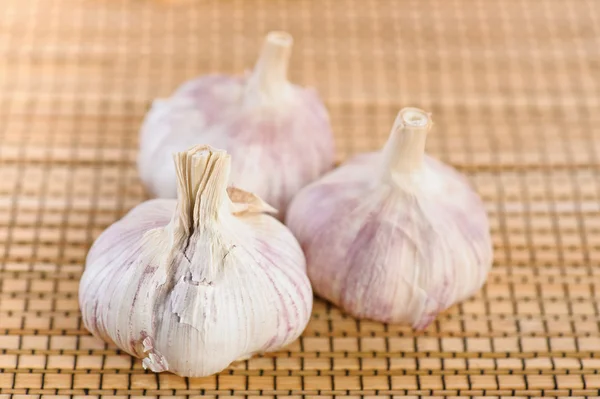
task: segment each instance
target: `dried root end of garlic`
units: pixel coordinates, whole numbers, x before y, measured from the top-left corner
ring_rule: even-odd
[[[266,213],[274,209],[253,194],[227,186],[231,163],[228,153],[205,146],[199,146],[175,156],[179,200],[158,199],[142,203],[100,235],[89,252],[80,285],[79,299],[85,327],[96,336],[143,360],[143,366],[156,372],[169,371],[182,376],[205,376],[221,371],[234,361],[260,353],[277,350],[295,340],[301,333],[309,320],[312,306],[312,291],[306,273],[305,259],[298,243],[286,227]]]
[[[408,107],[400,112],[387,142],[382,152],[360,155],[303,189],[290,205],[286,222],[305,250],[309,275],[315,292],[357,317],[392,323],[409,323],[416,329],[424,329],[442,311],[476,293],[484,283],[492,263],[492,249],[487,216],[482,202],[463,176],[453,169],[427,156],[424,152],[427,134],[432,124],[429,113]]]
[[[199,143],[205,143],[227,150],[233,160],[230,184],[256,194],[279,210],[282,217],[293,196],[303,187],[331,169],[334,161],[334,143],[327,110],[315,91],[291,84],[286,78],[293,40],[286,32],[271,32],[267,37],[253,72],[244,77],[226,76],[205,76],[185,83],[170,98],[155,101],[144,122],[141,131],[138,167],[143,183],[153,195],[162,198],[175,198],[177,182],[171,159],[172,153],[184,150]]]

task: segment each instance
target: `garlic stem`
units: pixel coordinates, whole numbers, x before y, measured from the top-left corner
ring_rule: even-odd
[[[268,34],[263,45],[261,53],[250,78],[246,90],[246,94],[252,98],[257,95],[261,98],[268,101],[276,101],[286,94],[289,83],[287,77],[288,66],[293,42],[292,36],[285,32],[275,31]]]
[[[177,210],[175,218],[175,229],[181,234],[189,237],[194,230],[207,222],[216,220],[221,209],[227,197],[227,187],[230,171],[230,157],[225,151],[217,150],[205,145],[198,145],[186,152],[181,152],[174,155],[177,176],[178,190]]]
[[[425,147],[427,134],[432,124],[430,115],[424,111],[416,108],[404,108],[399,112],[391,131],[390,136],[383,150],[384,166],[384,176],[388,177],[394,173],[402,173],[400,174],[412,173],[419,170],[422,165],[425,152]]]

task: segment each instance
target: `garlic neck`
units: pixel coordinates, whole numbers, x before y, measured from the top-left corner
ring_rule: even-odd
[[[289,94],[290,86],[287,77],[288,66],[293,42],[292,36],[284,32],[270,32],[266,38],[261,53],[253,71],[247,83],[245,95],[245,102],[254,105],[257,101],[261,103],[274,104],[284,99]]]
[[[383,175],[385,180],[392,178],[395,175],[416,173],[422,169],[424,159],[427,134],[432,124],[430,116],[426,112],[416,108],[404,108],[399,112],[392,129],[389,138],[383,150]]]
[[[177,177],[178,191],[177,208],[173,219],[171,223],[174,234],[186,239],[190,237],[195,231],[213,224],[228,204],[227,187],[230,171],[230,157],[225,151],[217,150],[205,145],[199,145],[187,151],[178,153],[174,155]]]

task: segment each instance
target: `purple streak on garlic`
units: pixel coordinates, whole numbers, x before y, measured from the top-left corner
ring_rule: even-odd
[[[175,198],[177,186],[175,172],[171,161],[172,153],[184,150],[202,142],[225,150],[232,155],[233,162],[230,182],[235,186],[256,194],[279,210],[281,218],[292,198],[300,189],[332,168],[334,160],[334,144],[327,111],[315,91],[291,84],[286,77],[293,39],[288,33],[272,32],[267,36],[261,53],[253,72],[247,77],[206,76],[185,83],[169,99],[155,100],[142,126],[138,167],[143,182],[154,197]]]
[[[450,167],[424,154],[426,137],[431,125],[430,115],[419,109],[405,108],[399,113],[383,152],[360,155],[303,189],[290,204],[286,222],[303,247],[307,260],[308,273],[316,293],[357,317],[392,323],[409,323],[416,329],[424,329],[442,311],[476,293],[485,281],[492,263],[492,248],[488,221],[483,203],[464,177]]]
[[[300,335],[310,318],[312,303],[312,293],[301,248],[289,230],[273,217],[264,213],[275,211],[257,196],[235,188],[227,188],[230,170],[230,158],[226,152],[206,146],[199,146],[175,155],[179,200],[157,199],[142,203],[100,235],[90,250],[80,285],[79,298],[84,324],[94,335],[143,360],[143,366],[156,372],[169,371],[182,376],[206,376],[220,371],[236,360],[250,357],[254,354],[277,350],[293,341]]]

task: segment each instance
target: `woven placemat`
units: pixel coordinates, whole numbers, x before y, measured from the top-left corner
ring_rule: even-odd
[[[296,1],[2,0],[0,18],[0,394],[101,395],[175,395],[303,397],[422,395],[479,395],[562,396],[598,394],[600,361],[600,129],[600,2],[576,0]],[[96,235],[145,198],[135,167],[138,128],[152,98],[169,95],[179,83],[196,75],[214,72],[239,73],[252,66],[265,33],[274,29],[288,30],[296,38],[290,78],[299,83],[317,87],[331,112],[340,161],[357,152],[376,149],[385,141],[396,112],[403,106],[416,106],[432,111],[436,125],[427,144],[430,153],[466,172],[484,200],[490,215],[496,259],[486,287],[476,297],[448,310],[425,332],[415,333],[406,327],[356,321],[320,300],[315,303],[312,320],[302,338],[283,351],[236,364],[217,376],[195,380],[143,371],[140,362],[91,337],[81,324],[76,293],[87,249]]]

